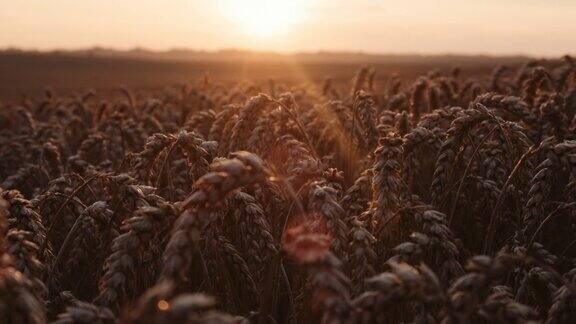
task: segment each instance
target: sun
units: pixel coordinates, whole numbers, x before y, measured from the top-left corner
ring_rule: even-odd
[[[220,0],[221,8],[224,15],[238,26],[242,32],[248,35],[258,37],[272,37],[287,33],[296,24],[303,20],[305,13],[305,0]]]

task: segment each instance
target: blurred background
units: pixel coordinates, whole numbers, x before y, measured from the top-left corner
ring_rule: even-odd
[[[190,81],[207,75],[221,79],[240,80],[249,75],[253,78],[273,76],[284,80],[305,79],[314,81],[329,75],[334,78],[347,77],[360,65],[369,64],[384,72],[417,75],[429,70],[430,64],[438,66],[459,64],[478,71],[502,63],[517,65],[528,57],[557,57],[575,52],[576,0],[494,0],[472,1],[442,0],[290,0],[177,0],[159,1],[145,0],[85,1],[45,0],[0,1],[0,98],[17,98],[23,93],[37,93],[46,85],[63,92],[81,88],[109,89],[121,85],[143,88]]]

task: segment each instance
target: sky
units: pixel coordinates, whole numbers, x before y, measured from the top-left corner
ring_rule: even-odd
[[[576,0],[324,0],[0,0],[0,48],[13,47],[44,50],[61,49],[76,49],[96,46],[126,49],[141,47],[156,50],[179,48],[214,50],[231,48],[285,52],[344,51],[358,51],[372,53],[408,53],[431,54],[457,53],[468,54],[525,54],[543,56],[552,56],[576,52]]]

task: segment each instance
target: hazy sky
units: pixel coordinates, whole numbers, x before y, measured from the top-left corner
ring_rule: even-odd
[[[555,55],[576,52],[576,0],[317,0],[69,0],[0,0],[0,47],[17,47],[46,49],[100,46],[121,48],[144,47],[154,49],[184,48],[202,49],[239,48],[286,51],[346,50],[350,51],[412,53],[475,53]]]

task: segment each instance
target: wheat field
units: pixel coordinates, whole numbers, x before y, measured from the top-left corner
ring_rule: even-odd
[[[0,105],[0,323],[335,323],[571,323],[576,317],[576,62],[571,58],[528,61],[519,69],[496,65],[489,77],[457,67],[450,70],[433,70],[415,79],[398,73],[382,79],[374,68],[364,66],[345,80],[289,83],[260,80],[224,83],[207,75],[197,82],[155,90],[122,88],[115,97],[88,91],[59,95],[51,91]]]

